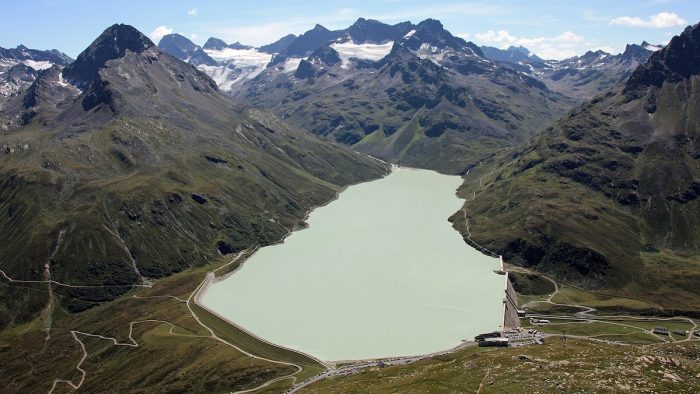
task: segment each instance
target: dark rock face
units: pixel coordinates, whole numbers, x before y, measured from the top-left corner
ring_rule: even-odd
[[[7,49],[0,47],[0,59],[15,60],[21,61],[23,60],[48,61],[55,64],[66,65],[73,61],[69,56],[55,49],[49,50],[44,50],[30,49],[23,45],[20,45],[15,48]]]
[[[620,58],[622,62],[630,63],[633,62],[638,62],[643,63],[648,59],[650,55],[650,51],[639,45],[635,44],[628,44],[625,49]]]
[[[50,68],[40,72],[37,77],[24,94],[22,98],[22,103],[23,109],[31,111],[26,112],[22,122],[27,123],[38,113],[34,110],[29,110],[38,107],[51,108],[73,96],[77,93],[73,87],[65,86],[59,83],[61,71],[61,66],[55,65]]]
[[[315,60],[332,67],[341,62],[338,52],[331,48],[327,46],[323,46],[318,48],[309,58],[309,60]]]
[[[187,57],[189,53],[190,53],[199,47],[184,36],[174,33],[176,34],[170,34],[163,36],[158,45],[161,50],[181,60]]]
[[[237,251],[235,247],[228,242],[226,241],[221,240],[217,242],[217,248],[219,252],[223,255],[234,253]]]
[[[202,64],[213,66],[218,63],[210,57],[197,45],[185,37],[179,34],[170,34],[163,37],[159,42],[158,46],[162,51],[183,61],[187,60],[192,64],[196,66]]]
[[[578,282],[583,277],[593,281],[600,280],[606,273],[610,265],[609,261],[602,255],[594,250],[575,246],[564,242],[557,242],[551,239],[544,239],[536,245],[523,239],[511,241],[503,251],[504,257],[508,260],[529,267],[535,267],[543,271],[556,272],[559,277]]]
[[[416,32],[407,40],[405,45],[412,50],[418,50],[423,43],[428,44],[441,49],[450,48],[457,50],[468,48],[477,56],[484,57],[482,50],[476,45],[461,38],[454,36],[444,28],[440,21],[433,19],[426,19],[415,26]]]
[[[270,44],[262,46],[258,49],[262,52],[271,54],[284,52],[287,48],[297,37],[297,36],[293,34],[289,34]]]
[[[665,81],[676,82],[694,75],[700,74],[700,24],[687,27],[680,36],[675,36],[667,46],[653,54],[647,63],[639,67],[628,80],[625,90],[627,92],[636,92],[648,86],[660,87]]]
[[[360,17],[356,22],[346,30],[356,44],[371,42],[372,43],[381,43],[389,41],[395,41],[399,39],[409,32],[414,26],[409,22],[404,22],[394,25],[390,25],[374,20],[368,20]]]
[[[318,48],[330,41],[337,39],[343,35],[343,31],[331,31],[322,26],[317,24],[313,29],[306,32],[302,35],[294,39],[285,50],[286,54],[290,56],[305,56],[311,53]]]
[[[220,39],[214,37],[210,37],[204,44],[203,49],[220,50],[225,48],[238,49],[252,49],[252,46],[244,45],[239,42],[236,42],[232,44],[228,44],[224,41]],[[159,47],[161,46],[159,43]]]
[[[115,24],[106,30],[85,50],[80,54],[76,60],[64,69],[63,73],[64,77],[79,86],[84,86],[90,83],[94,79],[97,74],[98,69],[104,66],[107,61],[118,58],[123,57],[127,51],[139,53],[156,48],[152,41],[140,32],[131,26],[120,24]]]
[[[306,60],[302,60],[299,65],[295,72],[294,77],[301,79],[307,79],[312,78],[316,76],[316,68],[310,62]]]
[[[2,80],[6,83],[10,83],[18,85],[23,84],[32,83],[36,78],[38,76],[38,72],[34,69],[30,67],[20,63],[11,67],[3,76]]]
[[[203,49],[221,50],[222,49],[227,47],[227,46],[226,42],[220,39],[214,37],[210,37],[205,43],[203,46]]]

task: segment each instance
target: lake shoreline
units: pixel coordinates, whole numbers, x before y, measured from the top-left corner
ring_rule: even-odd
[[[341,363],[375,361],[408,357],[412,358],[428,356],[433,354],[447,352],[462,348],[467,341],[463,338],[456,340],[450,345],[436,351],[396,351],[369,357],[345,358],[324,357],[317,352],[301,350],[304,346],[286,346],[279,343],[262,335],[256,334],[257,330],[239,322],[234,322],[232,318],[226,317],[214,307],[206,303],[202,300],[210,290],[212,284],[216,284],[232,277],[234,273],[239,273],[251,257],[257,256],[262,248],[256,247],[249,256],[232,270],[221,276],[213,275],[198,292],[195,302],[201,307],[240,330],[257,339],[270,345],[305,355],[328,367]],[[350,186],[379,181],[400,170],[412,170],[411,172],[423,173],[432,171],[400,166],[392,164],[391,169],[381,178],[371,181],[348,185],[338,190],[334,198],[323,204],[309,210],[300,224],[291,229],[277,242],[265,247],[278,246],[286,243],[291,235],[296,233],[300,230],[308,230],[312,224],[307,221],[313,212],[338,200],[343,192],[347,191]],[[457,196],[457,187],[451,195],[461,203],[465,200]],[[472,248],[463,241],[460,234],[460,240],[463,246]],[[454,308],[449,306],[443,306],[435,304],[437,308]],[[449,226],[450,231],[459,234],[455,229]],[[448,176],[434,172],[442,176]],[[432,304],[423,304],[429,306]]]

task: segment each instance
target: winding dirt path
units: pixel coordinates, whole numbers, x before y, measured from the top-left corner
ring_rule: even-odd
[[[2,270],[0,270],[0,274],[8,281],[12,283],[32,283],[39,284],[50,283],[59,286],[67,287],[72,288],[99,288],[122,287],[140,287],[149,288],[153,286],[150,284],[133,284],[111,285],[72,285],[59,282],[51,279],[47,280],[22,280],[14,279],[10,277]]]
[[[484,377],[480,383],[478,388],[476,392],[476,394],[480,394],[484,388],[486,381],[490,374],[491,369],[492,368],[488,367],[486,373]]]
[[[207,310],[209,310],[199,303],[199,299],[208,286],[216,278],[214,273],[232,264],[249,252],[248,250],[244,250],[236,255],[232,260],[213,271],[207,273],[206,277],[190,295],[186,301],[187,308],[194,319],[204,328],[210,333],[210,337],[233,348],[249,357],[259,360],[269,362],[274,364],[291,366],[296,368],[296,371],[287,375],[272,379],[256,387],[236,392],[233,394],[253,392],[269,386],[275,383],[283,380],[292,379],[292,385],[296,380],[296,375],[303,370],[302,366],[295,363],[271,359],[254,355],[239,347],[217,336],[214,331],[200,320],[192,309],[190,303],[193,302],[197,305]],[[317,360],[322,365],[329,367],[321,361]],[[223,320],[230,324],[233,324],[224,318]]]
[[[655,337],[662,342],[682,342],[695,340],[692,333],[698,328],[698,322],[690,318],[681,316],[664,318],[662,317],[647,317],[624,315],[594,315],[596,309],[585,305],[558,303],[551,301],[559,292],[560,288],[558,282],[545,275],[538,273],[538,275],[550,281],[555,287],[555,291],[550,294],[546,300],[531,301],[521,306],[526,307],[534,304],[547,303],[552,305],[578,308],[583,310],[574,314],[573,318],[582,322],[586,322],[590,323],[595,322],[625,327],[634,329]],[[659,322],[684,320],[693,326],[688,332],[686,338],[680,340],[676,340],[669,336],[668,338],[655,333],[651,330],[613,320],[624,320],[657,321]],[[532,317],[551,318],[570,318],[565,315],[547,314],[537,314]],[[569,323],[549,323],[550,325],[563,324]],[[589,336],[588,338],[592,338],[596,336]],[[599,334],[598,336],[605,334]]]
[[[193,335],[185,334],[179,334],[172,331],[177,326],[170,322],[162,320],[150,319],[145,320],[135,321],[130,322],[129,327],[129,332],[128,336],[129,342],[120,342],[115,338],[73,330],[70,331],[74,339],[81,347],[83,354],[80,360],[76,366],[76,369],[81,373],[81,377],[77,384],[71,381],[62,379],[55,379],[49,393],[51,394],[59,383],[67,384],[75,390],[77,390],[81,387],[85,380],[87,373],[81,366],[88,356],[88,353],[84,343],[78,336],[91,337],[112,342],[114,346],[125,346],[138,348],[139,346],[138,342],[132,337],[134,325],[138,324],[149,323],[168,324],[170,327],[169,334],[176,336],[203,338],[208,338],[208,336]]]
[[[83,353],[75,368],[80,372],[81,378],[76,382],[64,379],[55,379],[49,392],[51,394],[59,384],[65,384],[76,390],[80,389],[84,383],[88,373],[82,366],[89,355],[84,342],[80,338],[89,337],[112,342],[112,346],[124,346],[138,348],[139,344],[133,337],[134,326],[138,324],[153,323],[170,325],[169,334],[176,336],[199,338],[210,338],[220,342],[251,358],[279,365],[285,365],[294,367],[296,371],[287,375],[272,379],[258,386],[248,389],[235,392],[236,393],[248,393],[262,389],[282,380],[292,379],[292,383],[296,381],[296,375],[303,370],[302,366],[295,363],[269,359],[264,357],[260,357],[248,352],[216,335],[213,330],[202,322],[192,309],[190,304],[199,294],[202,289],[214,276],[214,272],[218,271],[235,262],[249,251],[243,251],[236,255],[232,260],[208,274],[205,278],[190,295],[186,300],[172,295],[146,296],[133,295],[132,298],[143,299],[168,298],[173,299],[181,303],[185,303],[190,314],[198,324],[208,331],[210,335],[202,335],[180,334],[172,331],[179,326],[165,320],[149,319],[130,321],[129,326],[128,341],[122,342],[115,338],[107,336],[75,330],[70,331],[73,338],[80,346]],[[7,276],[4,271],[0,272],[8,281],[16,283],[43,283],[54,284],[69,287],[103,287],[101,286],[76,286],[63,284],[52,280],[34,281],[15,280]],[[150,287],[150,285],[131,285],[138,287]]]

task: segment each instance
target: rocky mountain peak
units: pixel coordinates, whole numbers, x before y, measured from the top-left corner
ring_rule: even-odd
[[[448,48],[459,51],[467,48],[477,56],[484,57],[484,54],[478,46],[461,38],[453,36],[450,32],[445,29],[440,21],[433,19],[426,19],[415,26],[415,33],[406,40],[406,45],[413,50],[418,50],[424,43],[434,47],[442,49]]]
[[[337,51],[330,47],[326,46],[322,46],[315,50],[308,59],[314,63],[321,63],[329,66],[333,66],[342,62]]]
[[[203,49],[217,50],[221,50],[226,47],[227,47],[227,43],[224,41],[220,39],[214,37],[210,37],[205,43],[203,46]]]
[[[514,47],[516,46],[511,46],[506,50],[510,51],[520,53],[526,56],[529,56],[531,52],[526,48],[522,46]]]
[[[98,70],[104,66],[107,61],[123,57],[128,51],[133,52],[140,53],[151,50],[157,53],[158,49],[152,41],[132,26],[123,24],[115,24],[108,28],[79,55],[75,61],[65,68],[63,74],[65,78],[80,86],[88,84],[93,80],[96,75]]]
[[[391,25],[370,19],[360,18],[346,30],[355,43],[364,43],[368,42],[375,43],[383,43],[389,41],[395,41],[399,39],[409,32],[414,26],[409,22],[403,22],[395,25]]]
[[[267,53],[279,53],[285,50],[297,37],[297,36],[293,34],[289,34],[272,43],[261,47],[260,46],[259,51]]]
[[[53,64],[65,65],[73,61],[68,55],[67,55],[55,49],[49,50],[45,50],[31,49],[23,45],[18,45],[17,47],[8,49],[0,47],[0,58],[11,61],[14,60],[21,61],[25,60],[42,61],[47,61]]]
[[[3,77],[8,80],[13,79],[24,81],[32,81],[36,78],[37,74],[36,70],[22,63],[20,63],[13,66],[7,71]]]
[[[700,24],[687,27],[680,35],[673,37],[669,44],[662,49],[652,54],[648,61],[637,69],[628,80],[625,92],[636,91],[640,88],[652,86],[659,87],[666,81],[675,82],[700,74]]]
[[[174,33],[163,36],[158,45],[160,49],[176,57],[180,58],[185,57],[187,53],[193,51],[199,47],[187,38],[177,33]]]
[[[237,41],[237,42],[228,45],[228,48],[241,50],[246,49],[252,49],[253,47],[248,45],[242,44],[241,43]]]
[[[621,55],[621,60],[624,62],[629,62],[636,61],[641,63],[646,61],[652,52],[648,50],[642,46],[634,44],[627,44],[625,50]]]
[[[442,23],[438,20],[430,18],[429,18],[420,22],[417,26],[420,29],[424,29],[435,32],[439,32],[444,29]]]
[[[164,52],[179,59],[190,63],[194,65],[199,65],[204,64],[212,66],[217,64],[215,60],[213,59],[200,47],[187,38],[179,34],[175,33],[164,36],[157,45]]]
[[[319,47],[342,36],[345,32],[341,30],[335,31],[331,31],[320,25],[316,24],[314,28],[306,32],[292,41],[286,48],[287,55],[292,56],[306,56],[310,54]]]

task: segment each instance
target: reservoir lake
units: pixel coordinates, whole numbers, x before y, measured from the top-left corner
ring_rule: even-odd
[[[451,348],[483,332],[498,330],[502,320],[504,277],[493,272],[501,267],[499,259],[484,255],[467,244],[447,219],[465,204],[455,194],[462,181],[461,177],[444,175],[431,171],[399,167],[382,179],[350,186],[334,201],[311,212],[307,220],[309,227],[292,233],[282,243],[261,248],[230,276],[211,285],[201,297],[202,305],[262,339],[328,361],[350,360],[426,354]]]

